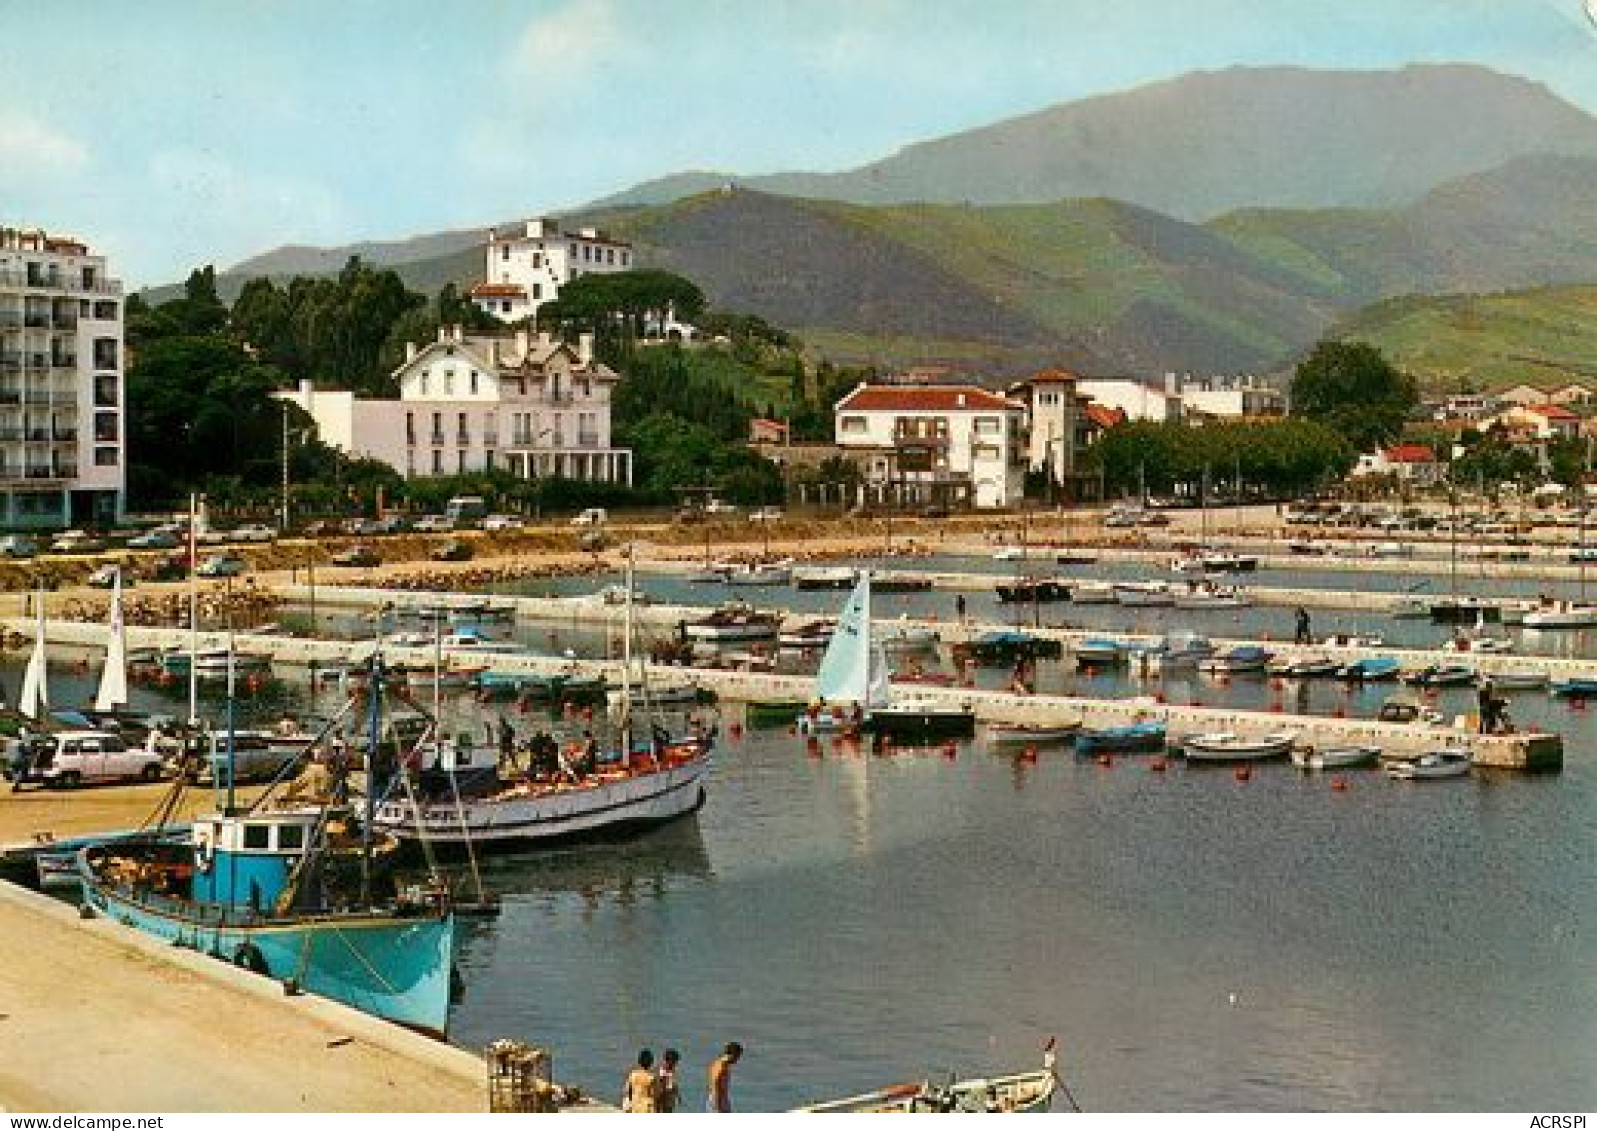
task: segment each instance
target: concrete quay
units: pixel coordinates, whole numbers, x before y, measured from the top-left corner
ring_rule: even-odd
[[[1090,727],[1117,726],[1148,717],[1165,721],[1172,735],[1225,730],[1252,736],[1292,729],[1316,746],[1370,743],[1393,753],[1417,753],[1443,745],[1469,749],[1479,765],[1505,769],[1556,770],[1563,766],[1562,736],[1535,734],[1484,736],[1462,729],[1381,723],[1373,720],[1294,715],[1164,703],[1153,695],[1108,700],[901,683],[900,691],[942,706],[969,705],[984,722],[1056,724],[1071,722]],[[808,698],[814,688],[811,677],[707,668],[650,665],[650,677],[663,684],[689,682],[731,702],[776,698]],[[236,633],[236,648],[271,654],[276,663],[310,665],[357,663],[371,655],[373,641],[341,641]],[[484,654],[471,659],[498,672],[534,675],[572,672],[603,675],[613,682],[619,680],[620,664],[614,660],[570,660],[555,656]],[[1459,660],[1458,654],[1388,649],[1349,649],[1280,645],[1276,651],[1285,657],[1335,654],[1348,656],[1391,655],[1414,667]],[[518,610],[528,603],[543,611],[553,602],[581,622],[615,623],[622,610],[579,599],[518,598]],[[105,626],[76,623],[51,624],[51,643],[78,648],[104,648]],[[129,645],[183,648],[189,644],[187,629],[129,628]],[[904,621],[894,624],[935,627],[947,644],[1006,626]],[[391,660],[424,665],[433,661],[432,647],[384,647]],[[633,611],[660,624],[674,625],[682,615],[699,611],[676,607],[651,606]],[[1593,661],[1537,659],[1535,665],[1567,674],[1597,670]],[[1486,655],[1470,658],[1487,671],[1526,662],[1523,657]],[[1066,649],[1091,634],[1044,628],[1038,634],[1059,639]],[[201,646],[217,647],[226,637],[205,633]],[[367,590],[366,598],[392,601],[392,593]],[[1221,647],[1248,642],[1216,640]],[[361,596],[357,591],[345,591],[348,598]]]
[[[80,919],[75,909],[55,899],[0,882],[0,1028],[6,1053],[0,1060],[0,1109],[37,1112],[486,1112],[486,1069],[480,1057],[313,995],[287,996],[278,983],[103,919]]]

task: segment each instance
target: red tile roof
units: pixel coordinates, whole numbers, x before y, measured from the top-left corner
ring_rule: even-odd
[[[1004,411],[1020,407],[989,391],[975,386],[863,386],[848,394],[836,406],[838,411],[952,412],[959,411]]]
[[[1038,371],[1028,379],[1032,382],[1074,382],[1081,379],[1079,374],[1067,369],[1055,368]]]
[[[473,286],[470,293],[473,297],[526,297],[526,288],[517,284],[484,282]]]
[[[1123,422],[1126,418],[1124,411],[1120,409],[1089,402],[1085,407],[1085,415],[1090,422],[1102,429],[1111,428]]]
[[[1401,444],[1386,449],[1383,454],[1387,462],[1408,464],[1431,463],[1436,462],[1435,454],[1428,446],[1421,444]]]

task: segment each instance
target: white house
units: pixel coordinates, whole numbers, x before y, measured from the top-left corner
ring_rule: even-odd
[[[1169,374],[1161,385],[1134,378],[1083,378],[1076,382],[1077,391],[1100,405],[1121,411],[1127,419],[1136,421],[1179,422],[1185,413],[1175,374]]]
[[[1034,472],[1047,469],[1051,483],[1067,491],[1071,498],[1082,498],[1084,489],[1079,466],[1082,454],[1091,442],[1093,427],[1087,416],[1088,399],[1077,391],[1082,378],[1069,370],[1050,369],[1038,372],[1008,390],[1011,396],[1024,400],[1028,411],[1026,434],[1027,466]],[[1089,479],[1096,484],[1097,476],[1095,472]]]
[[[347,392],[320,392],[304,381],[298,391],[277,394],[310,413],[324,442],[355,456],[382,460],[409,478],[501,468],[520,478],[558,477],[593,482],[632,483],[631,450],[611,447],[611,397],[618,374],[593,358],[587,335],[575,349],[546,335],[532,336],[523,331],[511,337],[466,337],[457,326],[440,330],[438,340],[423,347],[409,343],[405,362],[394,371],[401,393],[397,400],[360,399]]]
[[[1186,415],[1230,419],[1254,419],[1284,416],[1286,407],[1285,397],[1280,389],[1251,374],[1236,375],[1186,376],[1177,383],[1176,390],[1181,402],[1181,409]]]
[[[490,230],[486,247],[484,281],[474,286],[469,295],[477,306],[505,323],[518,322],[535,314],[541,305],[557,297],[561,287],[584,274],[625,272],[635,267],[632,246],[590,226],[566,233],[555,219],[541,218],[526,221],[504,230]]]
[[[835,443],[863,467],[862,501],[1003,507],[1015,504],[1022,496],[1024,464],[1022,441],[1026,406],[974,385],[860,385],[835,404]]]
[[[114,524],[123,517],[125,503],[124,318],[122,282],[109,277],[105,258],[75,239],[0,224],[0,525],[8,527],[56,527],[79,524]]]
[[[1361,455],[1351,474],[1355,477],[1384,475],[1421,486],[1439,483],[1446,473],[1446,467],[1438,461],[1431,448],[1422,444],[1401,444]]]

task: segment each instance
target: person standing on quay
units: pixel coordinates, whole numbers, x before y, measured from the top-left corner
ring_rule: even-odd
[[[655,1111],[662,1113],[673,1113],[677,1111],[680,1100],[680,1090],[677,1077],[680,1054],[675,1048],[669,1048],[664,1051],[656,1078],[655,1095]]]
[[[708,1077],[709,1090],[707,1108],[709,1112],[732,1113],[731,1088],[733,1066],[737,1064],[743,1052],[742,1047],[737,1041],[726,1043],[722,1054],[713,1061],[710,1067]]]
[[[646,1048],[639,1052],[636,1066],[630,1071],[625,1080],[621,1104],[622,1111],[632,1113],[652,1113],[656,1111],[655,1103],[657,1082],[653,1070],[654,1058],[651,1050]]]
[[[1310,615],[1304,607],[1298,606],[1295,613],[1296,625],[1295,642],[1300,645],[1312,643],[1310,628]]]

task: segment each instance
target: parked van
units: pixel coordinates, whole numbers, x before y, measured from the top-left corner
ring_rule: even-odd
[[[486,501],[481,496],[458,496],[450,499],[445,508],[445,516],[457,526],[479,522],[489,513]]]
[[[49,734],[31,736],[23,740],[21,755],[11,771],[14,785],[31,782],[68,788],[91,782],[135,779],[154,782],[162,777],[163,761],[160,751],[128,747],[120,735],[98,730],[66,730]]]
[[[603,508],[588,508],[571,520],[571,525],[582,527],[596,527],[604,525],[607,521],[607,511]]]

